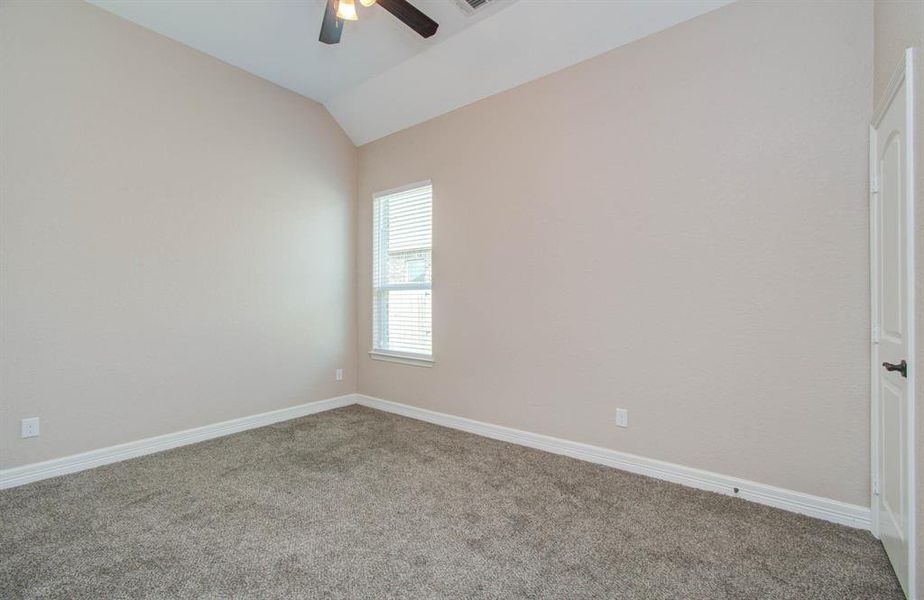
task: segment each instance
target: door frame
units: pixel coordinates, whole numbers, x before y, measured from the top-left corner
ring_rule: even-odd
[[[870,441],[871,461],[871,531],[876,538],[880,538],[879,508],[879,405],[878,386],[882,371],[879,359],[878,330],[876,325],[878,318],[878,239],[875,195],[878,191],[876,184],[877,149],[873,143],[875,131],[902,84],[905,83],[906,96],[905,109],[906,114],[905,149],[909,167],[904,173],[908,199],[905,212],[907,241],[906,254],[906,276],[908,284],[906,291],[908,334],[907,358],[909,373],[907,380],[908,407],[906,427],[907,455],[906,467],[908,519],[908,555],[907,594],[914,599],[916,587],[916,503],[915,461],[916,449],[915,380],[916,376],[915,303],[915,177],[916,173],[914,108],[916,100],[915,62],[918,55],[914,48],[908,48],[877,105],[870,125],[869,152],[870,268],[870,301],[871,435]]]

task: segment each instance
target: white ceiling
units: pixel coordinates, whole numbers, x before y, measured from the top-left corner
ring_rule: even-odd
[[[378,5],[367,8],[356,2],[359,20],[345,23],[340,45],[325,45],[318,40],[326,0],[88,0],[92,4],[312,99],[322,102],[436,44],[488,15],[478,11],[477,18],[469,18],[450,0],[413,0],[413,4],[439,23],[437,34],[425,40]],[[502,0],[497,7],[489,5],[488,13],[494,13],[512,0]]]
[[[325,0],[88,0],[94,4],[127,19],[324,104],[356,144],[368,142],[607,51],[732,2],[728,0],[498,0],[469,18],[450,0],[411,0],[414,4],[441,25],[436,35],[425,41],[380,7],[358,7],[360,20],[346,23],[340,44],[329,46],[317,41]]]

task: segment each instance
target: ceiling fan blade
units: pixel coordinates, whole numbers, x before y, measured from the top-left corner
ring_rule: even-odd
[[[319,41],[326,44],[339,44],[343,27],[343,21],[336,17],[337,0],[327,0],[325,11],[320,32]]]
[[[378,0],[378,4],[419,34],[424,38],[428,38],[435,34],[438,28],[438,24],[406,0]]]

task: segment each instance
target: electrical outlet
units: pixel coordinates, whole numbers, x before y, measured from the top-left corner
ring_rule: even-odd
[[[38,417],[34,417],[32,418],[25,418],[21,420],[21,438],[25,438],[38,437],[40,434],[40,421]]]
[[[336,381],[342,381],[343,379],[343,369],[341,368],[337,368],[335,373]]]
[[[616,414],[616,424],[621,427],[628,427],[628,413],[627,409],[617,409]]]

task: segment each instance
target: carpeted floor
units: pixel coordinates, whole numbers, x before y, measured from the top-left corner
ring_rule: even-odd
[[[479,437],[356,406],[352,406],[150,456],[0,492],[0,598],[496,598],[833,598],[902,598],[880,543],[867,533],[722,496]]]

